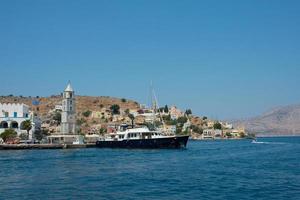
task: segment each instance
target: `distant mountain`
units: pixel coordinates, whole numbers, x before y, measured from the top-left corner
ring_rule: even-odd
[[[257,117],[245,120],[235,121],[232,123],[236,126],[243,126],[250,132],[256,133],[258,135],[300,135],[300,104],[298,105],[294,105],[286,106],[275,108]]]

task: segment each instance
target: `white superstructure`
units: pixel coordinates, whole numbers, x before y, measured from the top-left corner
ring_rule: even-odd
[[[114,141],[131,140],[150,139],[169,138],[175,137],[173,136],[165,135],[165,134],[159,131],[152,131],[147,128],[148,127],[132,128],[128,128],[127,129],[128,125],[121,125],[118,131],[114,133],[109,133],[104,135],[104,137],[100,138],[100,140],[109,141]]]

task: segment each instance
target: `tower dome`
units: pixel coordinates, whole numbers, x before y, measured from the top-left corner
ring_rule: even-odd
[[[68,92],[73,92],[73,89],[71,85],[70,81],[69,81],[67,86],[65,90],[63,91]]]

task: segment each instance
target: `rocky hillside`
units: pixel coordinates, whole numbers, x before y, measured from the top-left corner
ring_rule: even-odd
[[[265,113],[260,116],[251,119],[238,121],[233,122],[236,125],[240,125],[244,126],[249,132],[253,132],[259,135],[300,135],[300,105],[291,105],[289,106],[279,107]]]
[[[112,105],[117,104],[124,110],[129,109],[135,109],[139,108],[139,103],[131,100],[99,96],[101,97],[81,96],[76,96],[76,104],[77,114],[80,115],[88,110],[93,111],[100,111],[104,108],[108,108]],[[23,103],[29,106],[30,110],[34,110],[39,116],[43,117],[48,115],[49,111],[54,110],[56,105],[61,105],[62,97],[59,95],[55,95],[48,97],[32,97],[0,96],[0,103]],[[40,105],[33,105],[32,101],[38,101]]]

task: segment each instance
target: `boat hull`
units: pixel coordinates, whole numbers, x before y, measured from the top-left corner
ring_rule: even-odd
[[[176,136],[172,137],[166,138],[144,139],[131,140],[115,141],[97,141],[96,143],[96,147],[101,148],[130,148],[147,149],[151,149],[168,148],[172,149],[179,148],[184,148],[186,147],[189,136]]]

